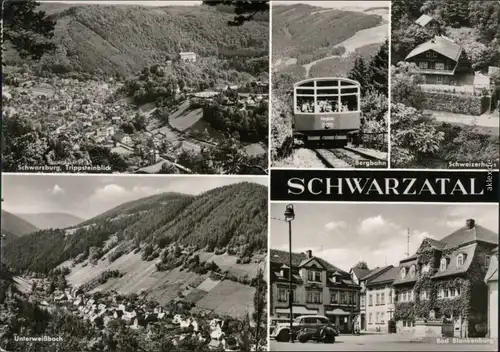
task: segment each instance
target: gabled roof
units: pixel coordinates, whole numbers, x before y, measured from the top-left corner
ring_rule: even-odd
[[[397,278],[399,271],[399,267],[395,267],[391,265],[385,268],[388,269],[385,271],[380,275],[371,280],[367,283],[367,286],[370,286],[385,283],[391,283]]]
[[[434,20],[433,18],[425,14],[422,14],[415,22],[415,23],[423,27],[424,27],[429,23]]]
[[[406,60],[413,57],[430,50],[434,51],[452,60],[457,62],[462,52],[462,47],[454,42],[452,40],[442,36],[437,36],[420,45],[415,48],[409,53],[405,59]]]
[[[333,265],[326,261],[321,258],[317,257],[308,258],[305,253],[296,253],[292,252],[292,267],[298,268],[305,263],[307,263],[310,259],[314,259],[322,266],[328,271],[332,272],[337,271],[344,275],[348,275],[348,273]],[[289,252],[279,250],[271,249],[270,256],[270,262],[277,264],[284,264],[288,265],[289,261]],[[308,260],[304,262],[304,260]]]
[[[369,269],[363,269],[355,267],[354,266],[351,270],[356,276],[358,279],[359,280],[360,280],[369,273],[370,273],[371,270]]]
[[[490,230],[479,225],[476,225],[471,229],[465,226],[457,230],[439,241],[446,244],[445,249],[453,248],[471,242],[476,241],[480,241],[489,243],[494,244],[498,244],[498,234]]]
[[[378,267],[372,270],[367,274],[363,277],[363,280],[366,280],[367,283],[370,282],[377,277],[390,268],[390,266],[385,266],[387,267]]]
[[[438,278],[465,273],[469,268],[473,259],[475,252],[477,244],[472,244],[465,247],[458,248],[454,251],[445,257],[444,256],[441,258],[448,258],[447,268],[443,271],[439,271],[431,278]],[[464,254],[465,256],[463,265],[457,267],[457,256],[460,254]]]

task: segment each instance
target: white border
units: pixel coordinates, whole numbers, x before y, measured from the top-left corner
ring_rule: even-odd
[[[387,128],[388,142],[387,146],[388,150],[387,157],[387,169],[391,169],[391,106],[392,102],[391,89],[391,75],[392,67],[391,63],[392,51],[391,49],[392,45],[392,1],[388,1],[389,3],[389,22],[388,45],[388,78],[387,76],[388,84],[388,109]]]

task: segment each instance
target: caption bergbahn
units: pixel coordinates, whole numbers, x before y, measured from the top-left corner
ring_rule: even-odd
[[[294,138],[302,141],[305,145],[318,144],[329,141],[336,142],[342,146],[350,145],[357,146],[360,142],[361,113],[360,108],[360,82],[345,78],[329,77],[327,78],[315,78],[303,80],[295,84],[293,92],[294,113],[292,126]]]

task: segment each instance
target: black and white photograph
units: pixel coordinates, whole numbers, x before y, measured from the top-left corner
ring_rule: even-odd
[[[270,139],[272,168],[388,168],[388,90],[389,48],[390,1],[274,1],[272,5],[272,68],[271,135]]]
[[[391,351],[496,351],[498,347],[498,204],[352,203],[294,203],[272,202],[270,206],[269,300],[270,302],[270,351],[347,351],[352,350]]]
[[[236,1],[3,1],[2,85],[3,117],[3,172],[189,174],[266,174],[268,166],[269,25],[269,4],[265,1],[246,4]]]
[[[436,1],[418,0],[414,1],[392,0],[391,50],[391,167],[399,168],[444,169],[499,169],[499,127],[500,113],[499,109],[500,85],[500,2],[487,0],[446,0]]]
[[[268,178],[256,176],[213,177],[209,176],[101,175],[59,175],[3,174],[0,308],[0,351],[68,351],[263,351],[267,351],[267,286]]]

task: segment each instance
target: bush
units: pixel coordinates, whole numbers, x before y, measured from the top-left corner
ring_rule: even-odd
[[[456,113],[478,116],[487,110],[489,103],[489,98],[485,96],[478,96],[463,94],[456,94],[444,92],[424,92],[425,100],[423,107],[425,109],[441,111],[446,111]]]

